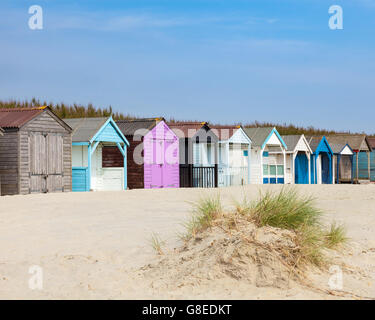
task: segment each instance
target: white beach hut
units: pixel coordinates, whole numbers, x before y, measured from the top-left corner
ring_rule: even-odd
[[[251,161],[250,180],[252,184],[285,184],[285,178],[286,154],[287,147],[285,143],[275,127],[261,127],[257,128],[245,128],[244,131],[252,141],[251,150]]]
[[[249,170],[251,163],[251,140],[241,126],[211,126],[211,130],[219,137],[218,150],[218,187],[241,185],[245,185],[250,183],[250,170]]]
[[[285,183],[288,184],[311,184],[311,177],[310,162],[312,151],[307,140],[303,134],[301,135],[290,135],[282,136],[282,138],[285,143],[287,147],[286,158]]]

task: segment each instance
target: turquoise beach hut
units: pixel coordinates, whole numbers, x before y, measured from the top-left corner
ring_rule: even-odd
[[[313,137],[308,137],[307,140],[309,144],[312,151],[311,158],[311,184],[333,184],[333,167],[332,163],[333,159],[333,152],[325,136],[315,136]]]
[[[127,165],[126,156],[129,143],[116,124],[112,117],[108,118],[85,118],[65,119],[64,121],[73,129],[72,138],[72,191],[92,191],[127,190]],[[107,147],[112,147],[116,145],[123,157],[123,161],[119,166],[118,161],[114,161],[112,153],[102,151]]]

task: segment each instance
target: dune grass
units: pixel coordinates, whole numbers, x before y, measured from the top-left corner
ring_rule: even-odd
[[[183,240],[187,240],[196,236],[198,233],[203,231],[208,228],[212,227],[213,223],[218,217],[222,215],[223,211],[220,195],[219,194],[212,196],[204,197],[197,201],[192,203],[193,212],[192,216],[190,220],[184,224],[185,230],[186,228],[186,233],[182,235]]]
[[[241,200],[234,203],[235,208],[234,212],[228,212],[224,213],[219,195],[203,198],[193,204],[193,215],[190,221],[185,224],[186,232],[184,240],[192,239],[200,232],[212,227],[219,219],[222,226],[235,226],[237,217],[253,222],[258,227],[270,226],[277,228],[290,230],[296,233],[296,243],[298,247],[297,251],[292,253],[295,258],[295,265],[303,265],[310,263],[320,267],[325,263],[324,248],[336,248],[347,241],[344,228],[334,223],[331,225],[329,230],[325,230],[321,221],[322,211],[316,207],[314,198],[301,196],[292,188],[283,188],[280,192],[276,193],[268,192],[261,194],[258,199],[253,200],[249,200],[245,197]]]
[[[295,230],[302,226],[318,226],[322,212],[314,206],[314,198],[308,197],[300,197],[294,189],[282,189],[278,194],[274,194],[268,191],[257,200],[253,202],[250,208],[250,213],[252,217],[259,226],[269,225],[270,226],[284,229]]]
[[[156,252],[157,254],[161,255],[164,253],[162,248],[165,244],[165,243],[160,237],[157,233],[152,233],[150,243],[152,247]]]
[[[333,222],[330,227],[330,230],[329,230],[324,234],[325,244],[327,248],[336,248],[341,245],[346,243],[348,240],[346,233],[345,227],[342,225],[338,225],[337,223]]]

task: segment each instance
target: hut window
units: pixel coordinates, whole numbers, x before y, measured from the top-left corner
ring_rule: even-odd
[[[277,165],[277,175],[280,176],[284,175],[284,166],[282,165]]]
[[[275,176],[276,174],[276,166],[275,165],[271,165],[269,169],[270,173],[270,175]]]
[[[268,166],[269,165],[265,164],[263,166],[263,175],[268,175],[269,173]]]

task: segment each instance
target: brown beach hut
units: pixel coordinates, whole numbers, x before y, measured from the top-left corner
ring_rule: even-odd
[[[39,107],[35,108],[22,108],[0,109],[0,125],[3,129],[3,135],[0,135],[0,169],[1,195],[6,195],[38,193],[71,191],[71,128],[47,107]]]
[[[344,145],[348,144],[354,153],[353,166],[353,180],[355,183],[366,182],[370,181],[370,154],[372,150],[366,134],[338,134],[336,135],[332,135],[326,138],[330,144],[339,144]]]

